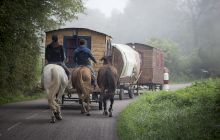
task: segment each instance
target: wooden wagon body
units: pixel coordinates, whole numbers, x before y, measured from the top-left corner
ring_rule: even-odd
[[[86,40],[86,45],[92,52],[94,56],[98,62],[97,65],[94,65],[94,68],[96,72],[102,65],[102,63],[98,61],[105,55],[109,55],[107,54],[111,53],[111,36],[108,35],[100,32],[85,28],[64,28],[62,29],[54,30],[46,32],[46,47],[52,40],[52,35],[55,34],[58,36],[58,40],[60,44],[64,47],[67,60],[66,65],[70,68],[74,67],[73,57],[73,53],[76,48],[77,48],[79,39],[83,39]]]
[[[142,72],[138,82],[139,85],[145,85],[149,86],[150,89],[154,89],[159,86],[160,89],[162,89],[163,82],[164,60],[164,54],[162,50],[157,48],[155,48],[145,44],[135,43],[126,43],[133,48],[137,51],[138,51],[141,56],[141,61],[142,59],[141,66],[141,70]]]
[[[66,58],[66,62],[65,62],[68,68],[73,68],[75,63],[73,60],[73,53],[74,51],[77,47],[79,45],[78,42],[79,39],[83,39],[87,41],[86,42],[85,45],[90,49],[96,59],[98,63],[95,65],[93,67],[96,73],[101,66],[102,66],[102,62],[100,60],[104,55],[108,55],[110,54],[112,49],[111,46],[111,41],[112,37],[106,34],[100,32],[85,28],[62,28],[64,29],[60,29],[49,31],[46,32],[46,41],[45,45],[47,46],[52,40],[52,35],[54,35],[54,34],[58,36],[58,42],[64,47]],[[74,100],[78,101],[78,97],[77,99],[73,98],[72,99],[70,95],[69,96],[68,98],[65,98],[65,100]]]

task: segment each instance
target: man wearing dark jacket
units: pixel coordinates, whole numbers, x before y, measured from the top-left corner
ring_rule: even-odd
[[[69,77],[70,73],[68,69],[64,63],[65,56],[63,46],[58,43],[58,39],[57,35],[52,35],[52,42],[46,47],[45,56],[46,61],[47,59],[47,64],[57,64],[63,67],[69,79]]]
[[[73,56],[74,61],[78,66],[83,65],[81,66],[86,66],[90,68],[92,73],[92,78],[93,76],[92,80],[94,80],[93,83],[93,84],[96,88],[96,76],[93,68],[92,67],[89,59],[90,59],[95,63],[97,63],[96,59],[95,59],[90,50],[91,49],[88,49],[85,45],[85,41],[84,39],[80,39],[79,42],[79,46],[74,52],[74,58]]]

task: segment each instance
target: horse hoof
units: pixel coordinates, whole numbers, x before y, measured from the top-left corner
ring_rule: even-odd
[[[87,114],[87,116],[90,116],[90,114]]]
[[[50,122],[51,123],[55,123],[55,121],[56,121],[54,116],[52,116]]]
[[[105,111],[104,110],[103,115],[107,116],[109,114],[107,113],[109,112]]]
[[[54,112],[54,115],[57,120],[62,120],[62,117],[60,113],[56,112]]]
[[[62,120],[62,116],[60,115],[59,115],[55,118],[58,120]]]
[[[109,113],[109,117],[112,117],[112,113]]]

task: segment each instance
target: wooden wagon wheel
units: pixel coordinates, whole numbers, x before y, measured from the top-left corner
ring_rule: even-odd
[[[123,98],[124,93],[124,89],[120,89],[119,94],[119,99],[122,100]]]

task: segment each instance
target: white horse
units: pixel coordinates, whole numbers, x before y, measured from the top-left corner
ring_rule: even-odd
[[[62,120],[60,105],[57,102],[62,96],[68,84],[68,78],[64,70],[61,66],[54,64],[49,64],[45,66],[43,70],[43,74],[42,76],[44,88],[45,89],[47,94],[48,94],[48,103],[52,111],[51,122],[51,123],[55,123],[55,118],[58,120]]]

